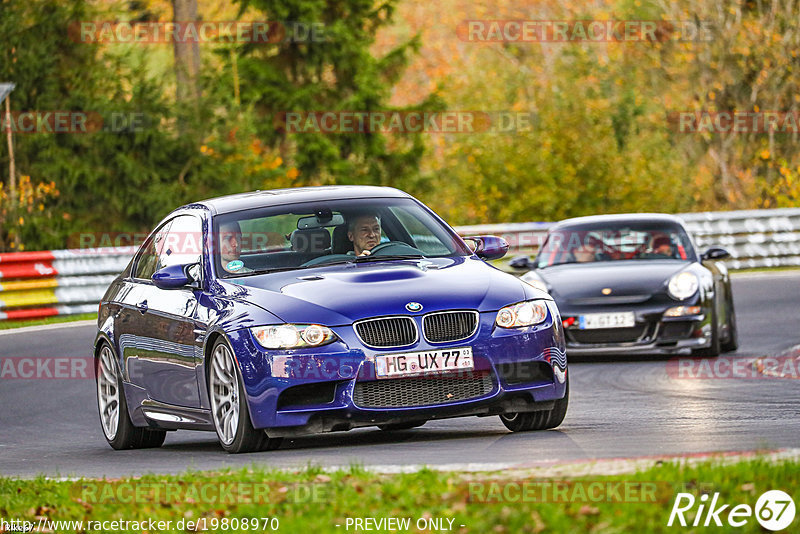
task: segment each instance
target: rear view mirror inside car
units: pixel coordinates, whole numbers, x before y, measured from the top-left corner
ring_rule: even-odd
[[[312,216],[308,216],[299,218],[297,224],[297,229],[303,230],[304,229],[339,226],[345,223],[344,217],[339,213],[331,214],[329,216],[319,217],[319,214]]]

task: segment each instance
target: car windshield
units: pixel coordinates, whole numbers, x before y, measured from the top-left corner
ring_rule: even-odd
[[[688,236],[680,225],[665,223],[629,223],[621,222],[570,227],[552,231],[537,256],[536,267],[540,268],[569,263],[582,263],[633,260],[641,261],[660,260],[696,261],[694,249]]]
[[[220,215],[214,219],[214,260],[219,277],[226,278],[262,273],[306,268],[328,264],[385,261],[396,259],[465,256],[472,254],[454,231],[442,223],[427,209],[414,200],[407,198],[371,198],[352,200],[336,200],[260,208]]]

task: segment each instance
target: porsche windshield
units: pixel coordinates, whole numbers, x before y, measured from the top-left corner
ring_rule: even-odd
[[[261,208],[220,215],[214,219],[214,258],[217,272],[224,278],[265,272],[303,268],[327,264],[429,257],[463,256],[472,254],[454,232],[439,221],[426,209],[411,198],[370,198],[353,200],[337,200]]]
[[[695,252],[686,232],[679,225],[660,223],[621,223],[619,224],[591,225],[566,228],[551,232],[536,259],[536,268],[541,268],[568,263],[585,263],[607,261],[636,260],[669,260],[696,261]]]

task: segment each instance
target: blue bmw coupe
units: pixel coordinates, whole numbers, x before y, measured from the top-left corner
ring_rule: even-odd
[[[508,247],[502,239],[490,236],[464,239],[418,200],[393,188],[353,186],[306,188],[246,193],[185,205],[165,217],[143,243],[125,270],[112,282],[101,302],[94,348],[100,421],[106,439],[114,449],[159,447],[170,429],[214,430],[224,450],[234,453],[278,448],[284,437],[376,426],[382,430],[411,429],[432,419],[497,415],[512,432],[558,427],[566,415],[569,389],[563,325],[556,306],[550,295],[484,262],[504,255]]]

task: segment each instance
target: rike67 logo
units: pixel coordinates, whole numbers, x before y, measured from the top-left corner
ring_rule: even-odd
[[[754,510],[749,504],[740,504],[733,506],[720,502],[719,493],[714,493],[709,500],[709,494],[704,494],[697,498],[691,493],[678,493],[672,508],[667,525],[671,527],[674,524],[686,527],[692,519],[691,526],[696,527],[701,526],[705,527],[714,526],[722,527],[726,522],[729,527],[743,527],[754,517],[765,530],[778,531],[788,528],[794,520],[796,511],[794,502],[790,495],[780,490],[771,490],[762,494],[758,499]]]

